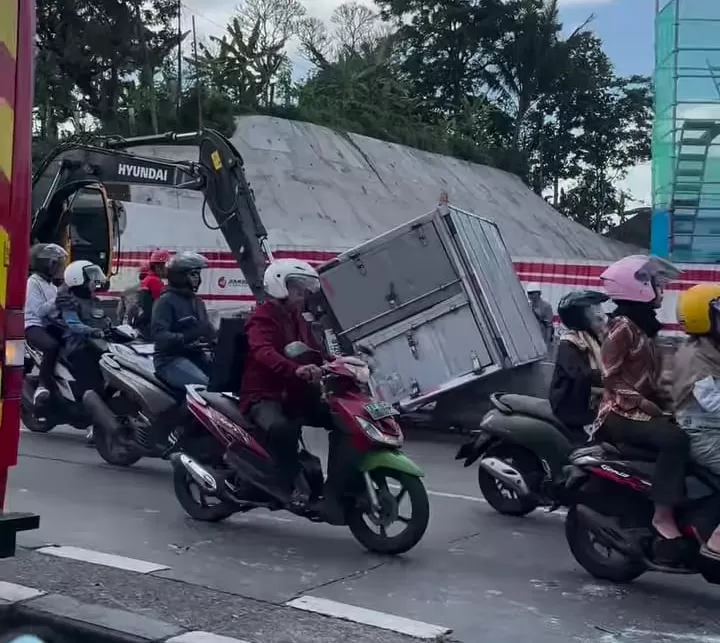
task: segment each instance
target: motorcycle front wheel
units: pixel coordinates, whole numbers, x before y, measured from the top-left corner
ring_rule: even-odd
[[[421,479],[396,470],[380,468],[371,472],[370,476],[375,487],[380,509],[376,512],[368,512],[368,502],[358,502],[348,514],[348,525],[355,539],[371,552],[389,555],[403,554],[413,548],[423,537],[429,522],[429,501],[427,492]],[[402,526],[400,532],[392,536],[389,532],[389,528],[398,525]],[[406,515],[403,505],[405,498],[410,502],[410,516]]]
[[[206,522],[220,522],[235,513],[235,508],[221,499],[210,496],[204,492],[191,476],[182,466],[173,465],[173,481],[176,498],[186,513],[195,520]]]

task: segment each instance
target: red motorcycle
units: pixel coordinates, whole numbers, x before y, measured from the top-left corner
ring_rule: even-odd
[[[570,465],[566,467],[569,508],[565,524],[566,537],[572,554],[578,563],[596,578],[618,582],[629,582],[647,571],[690,574],[699,572],[709,583],[720,584],[720,563],[699,555],[700,544],[706,540],[720,521],[720,478],[699,466],[692,463],[687,474],[685,500],[675,509],[675,517],[682,531],[694,546],[688,548],[687,558],[671,568],[654,560],[654,537],[651,526],[654,509],[650,496],[657,454],[625,445],[612,445],[605,443],[576,450],[570,458]]]
[[[368,364],[356,357],[344,357],[323,365],[321,355],[301,342],[294,342],[285,347],[285,355],[300,365],[315,364],[323,368],[319,384],[323,402],[328,405],[335,421],[342,425],[331,429],[355,452],[357,465],[341,494],[346,524],[358,541],[370,551],[386,554],[402,554],[416,545],[425,533],[429,520],[429,505],[427,493],[422,481],[423,471],[400,451],[404,437],[394,417],[398,412],[392,405],[372,399],[368,386],[370,374]],[[299,457],[304,481],[311,493],[308,507],[294,508],[280,483],[281,477],[267,444],[266,435],[239,412],[238,397],[228,393],[212,392],[200,386],[189,386],[186,399],[187,407],[194,421],[185,430],[172,457],[175,494],[184,509],[195,520],[220,521],[237,512],[245,512],[258,508],[290,511],[314,521],[322,521],[323,517],[312,509],[322,497],[324,478],[320,460],[309,452],[302,441]],[[409,499],[410,513],[405,514],[400,502]],[[390,528],[400,526],[400,533],[390,534]]]

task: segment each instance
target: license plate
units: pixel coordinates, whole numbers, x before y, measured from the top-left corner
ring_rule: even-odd
[[[391,404],[384,402],[375,402],[365,405],[364,408],[373,421],[377,421],[400,414]]]

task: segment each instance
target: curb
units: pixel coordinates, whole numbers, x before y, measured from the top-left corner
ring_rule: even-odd
[[[73,598],[58,594],[49,594],[44,591],[0,580],[0,631],[12,628],[43,628],[74,643],[180,643],[249,643],[243,640],[202,631],[191,630],[139,614],[95,604],[81,602]]]

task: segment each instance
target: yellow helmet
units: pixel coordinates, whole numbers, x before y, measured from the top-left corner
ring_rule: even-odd
[[[704,335],[710,333],[712,327],[711,304],[715,301],[720,300],[720,284],[698,284],[681,293],[677,303],[677,318],[686,333],[693,335]]]

